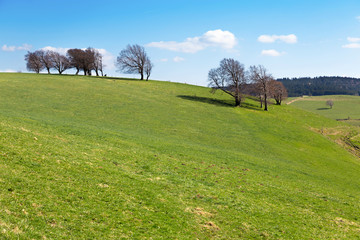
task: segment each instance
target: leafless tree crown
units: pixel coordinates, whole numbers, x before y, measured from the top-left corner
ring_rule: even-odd
[[[39,56],[42,63],[45,69],[47,70],[48,74],[50,74],[50,69],[53,68],[53,63],[51,57],[51,51],[39,50],[38,50],[34,52]]]
[[[73,67],[77,69],[76,73],[77,75],[81,69],[84,73],[84,75],[91,75],[92,70],[94,70],[97,76],[99,76],[99,70],[102,74],[103,73],[103,69],[102,56],[99,52],[98,50],[88,47],[90,48],[84,49],[86,50],[78,49],[69,49],[67,52],[68,57],[72,66]]]
[[[332,108],[334,104],[333,100],[327,100],[326,103],[326,105],[330,107],[332,110]]]
[[[282,101],[288,97],[287,89],[285,87],[282,82],[274,80],[273,80],[271,81],[270,82],[270,90],[271,94],[275,101],[277,105],[281,105]]]
[[[54,51],[50,51],[50,57],[54,68],[61,74],[66,70],[70,68],[71,68],[71,64],[68,58],[65,56],[59,53]]]
[[[250,78],[253,82],[255,85],[257,90],[260,97],[260,101],[264,100],[264,110],[267,111],[268,109],[268,98],[271,97],[271,92],[270,82],[274,79],[271,74],[269,74],[264,66],[260,65],[258,66],[251,66],[250,69]]]
[[[153,66],[143,47],[139,45],[135,44],[136,45],[128,45],[125,49],[121,51],[117,59],[116,63],[120,71],[126,73],[136,73],[140,74],[142,81],[144,78],[144,74],[146,74],[148,79],[151,73],[151,72]]]
[[[241,92],[242,85],[246,83],[247,80],[244,65],[236,60],[229,58],[225,58],[220,62],[220,66],[217,68],[211,69],[208,74],[209,87],[211,87],[215,90],[219,89],[230,95],[235,98],[235,105],[238,106],[241,104],[242,95]]]
[[[36,52],[28,52],[25,56],[26,66],[29,71],[33,71],[37,73],[38,73],[44,69],[45,67],[42,62],[41,57],[38,52],[34,51]]]

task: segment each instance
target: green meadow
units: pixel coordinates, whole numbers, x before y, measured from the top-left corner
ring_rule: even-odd
[[[328,118],[334,119],[334,120],[338,119],[342,119],[348,123],[356,126],[360,126],[360,96],[338,95],[330,95],[328,96],[323,96],[307,97],[299,98],[299,100],[292,103],[295,106],[299,108],[319,114]],[[332,100],[334,104],[332,108],[326,105],[326,100]]]
[[[268,112],[262,111],[256,101],[248,99],[239,107],[233,107],[233,99],[219,92],[212,94],[208,88],[160,81],[141,81],[130,79],[9,73],[0,73],[0,236],[4,239],[360,239],[360,159],[330,137],[320,133],[324,129],[333,130],[345,128],[349,125],[288,105],[271,105]],[[334,110],[341,104],[334,99]]]

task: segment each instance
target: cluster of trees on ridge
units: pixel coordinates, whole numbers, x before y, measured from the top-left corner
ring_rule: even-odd
[[[56,69],[60,75],[66,70],[74,68],[76,69],[76,75],[78,75],[80,71],[83,71],[84,75],[92,75],[92,71],[95,71],[97,77],[100,71],[102,77],[103,75],[103,68],[105,67],[102,60],[103,58],[102,54],[96,49],[90,47],[84,50],[75,48],[68,50],[66,56],[57,52],[49,50],[37,50],[33,52],[28,52],[25,56],[26,65],[28,70],[38,73],[43,70],[46,69],[49,75],[51,69]],[[122,50],[117,58],[116,63],[121,72],[128,73],[139,73],[142,81],[146,74],[146,80],[148,80],[152,71],[153,65],[144,48],[138,45],[129,45],[123,50]]]
[[[209,85],[214,90],[219,89],[233,97],[235,100],[235,106],[240,106],[244,95],[253,95],[258,97],[261,104],[261,109],[264,105],[264,110],[268,111],[268,99],[273,98],[277,105],[281,105],[283,99],[287,98],[287,90],[281,82],[274,79],[263,66],[251,66],[247,72],[244,66],[239,61],[229,58],[225,58],[220,63],[220,67],[211,69],[208,74]],[[98,77],[100,72],[103,77],[103,67],[102,56],[98,50],[90,47],[84,50],[75,48],[68,50],[66,56],[53,51],[36,50],[35,52],[28,52],[25,56],[28,70],[38,73],[44,69],[46,69],[50,75],[50,69],[54,68],[61,74],[66,70],[72,68],[76,68],[76,75],[78,75],[79,71],[83,71],[84,75],[91,75],[93,69]],[[116,64],[120,71],[127,73],[136,73],[140,74],[140,79],[143,80],[145,75],[147,81],[152,71],[153,65],[145,50],[142,46],[136,45],[129,45],[118,54]]]
[[[100,71],[103,76],[103,67],[102,56],[98,50],[90,47],[84,50],[75,48],[68,50],[66,55],[61,54],[57,52],[49,50],[37,50],[33,52],[28,52],[25,56],[26,65],[28,70],[38,73],[43,70],[46,69],[49,75],[51,69],[56,69],[60,75],[67,69],[76,68],[76,73],[77,75],[81,69],[84,73],[84,75],[91,75],[91,72],[93,69],[98,77]]]
[[[260,65],[258,66],[250,66],[249,70],[246,72],[244,65],[238,61],[231,58],[224,58],[220,63],[220,67],[211,69],[208,74],[209,87],[210,87],[214,90],[221,90],[234,98],[236,106],[240,106],[245,94],[258,96],[261,105],[261,109],[264,105],[264,110],[268,111],[268,99],[273,98],[277,105],[281,105],[283,99],[287,98],[287,90],[281,82],[275,80],[265,67]]]
[[[287,89],[290,97],[294,97],[306,95],[312,96],[329,95],[360,95],[360,78],[338,77],[324,77],[318,77],[312,78],[308,77],[300,78],[286,78],[276,79],[281,82],[282,82]]]

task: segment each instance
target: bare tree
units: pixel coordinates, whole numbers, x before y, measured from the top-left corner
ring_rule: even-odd
[[[234,97],[236,106],[240,106],[242,98],[241,90],[242,86],[246,83],[247,80],[244,65],[236,60],[229,58],[224,58],[220,63],[220,67],[209,70],[208,76],[209,86],[215,90],[219,89],[233,97]]]
[[[332,108],[334,104],[335,103],[331,100],[327,100],[326,103],[326,105],[330,107],[331,110]]]
[[[84,67],[83,65],[84,72],[85,74],[85,70],[86,71],[88,75],[92,75],[91,72],[93,70],[95,70],[95,66],[96,56],[98,53],[98,51],[96,49],[88,47],[84,52],[85,52]],[[97,76],[98,76],[98,71],[97,74],[96,72]]]
[[[103,57],[101,53],[98,50],[94,49],[94,62],[93,66],[97,77],[98,75],[99,77],[99,72],[100,70],[102,77],[103,75],[103,66],[104,68],[102,58]]]
[[[83,50],[74,48],[76,49],[70,49],[67,51],[67,55],[69,60],[72,67],[76,68],[76,74],[77,76],[79,72],[83,64],[82,65],[83,54],[84,54]]]
[[[41,62],[41,58],[38,53],[38,52],[34,51],[36,52],[28,52],[25,56],[26,66],[29,71],[33,71],[37,73],[38,73],[45,68],[42,61]]]
[[[267,71],[264,66],[258,65],[260,66],[251,66],[250,69],[250,78],[254,83],[256,86],[256,88],[260,97],[260,101],[264,100],[264,110],[268,112],[268,97],[271,96],[271,86],[270,81],[274,80],[271,74],[267,73]]]
[[[125,49],[121,51],[117,59],[116,63],[120,71],[126,73],[139,73],[141,77],[140,79],[142,80],[144,79],[144,75],[145,67],[147,64],[147,62],[150,62],[150,67],[151,63],[149,58],[147,55],[144,48],[144,47],[141,46],[136,44],[134,45],[128,45]],[[150,72],[151,74],[151,69]]]
[[[67,51],[67,55],[71,63],[72,67],[75,67],[77,71],[76,74],[77,75],[81,69],[84,73],[84,75],[91,75],[92,70],[95,70],[97,76],[99,75],[98,72],[103,70],[102,59],[102,57],[100,53],[95,49],[90,47],[84,50],[80,49],[70,49]]]
[[[288,97],[288,95],[287,91],[285,87],[282,83],[282,82],[274,80],[271,80],[270,83],[270,88],[271,88],[270,92],[272,93],[272,97],[274,98],[277,105],[281,105],[282,101]]]
[[[53,68],[54,68],[61,74],[66,70],[71,68],[71,64],[69,59],[65,56],[57,52],[51,51],[50,53],[52,64],[53,62]]]
[[[145,72],[146,76],[146,80],[147,82],[150,76],[152,71],[153,65],[151,62],[152,61],[147,61],[145,65]]]
[[[53,68],[53,63],[51,57],[51,53],[50,51],[38,50],[34,52],[39,56],[41,61],[43,64],[43,65],[46,69],[49,75],[50,73],[50,69]]]

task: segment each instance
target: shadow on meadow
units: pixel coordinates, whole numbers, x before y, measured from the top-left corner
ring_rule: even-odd
[[[133,81],[144,81],[145,83],[145,80],[141,80],[136,78],[131,78],[115,77],[99,76],[93,76],[93,77],[101,79],[111,80],[116,81],[130,81],[128,80]]]
[[[230,100],[221,100],[212,98],[195,96],[185,95],[178,95],[177,97],[187,100],[194,101],[211,104],[214,105],[226,107],[235,107],[234,101]],[[257,106],[255,105],[250,103],[242,102],[241,105],[241,107],[254,110],[262,110]]]
[[[317,110],[330,110],[332,108],[317,108]]]
[[[177,97],[187,100],[195,101],[200,102],[211,104],[219,106],[232,107],[234,107],[234,104],[231,102],[233,101],[225,100],[221,100],[212,98],[204,97],[193,96],[185,95],[178,95]]]

